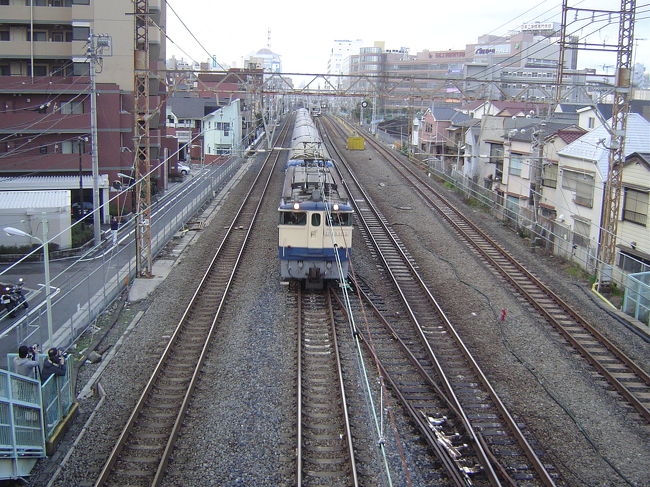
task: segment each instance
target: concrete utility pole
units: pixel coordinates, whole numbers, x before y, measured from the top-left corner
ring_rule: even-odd
[[[533,232],[539,235],[539,202],[541,197],[542,185],[543,156],[544,150],[544,133],[546,122],[542,122],[533,130],[532,137],[532,144],[533,162],[531,167],[532,171],[531,176],[531,189],[533,205],[533,209],[534,227]]]
[[[151,167],[149,141],[150,132],[149,81],[149,43],[148,39],[149,15],[148,0],[134,0],[134,135],[135,157],[134,164],[136,184],[136,266],[137,274],[141,277],[151,277],[152,263],[151,240],[151,192],[150,177]]]
[[[101,72],[101,62],[104,55],[110,55],[111,37],[107,35],[95,35],[90,29],[90,36],[88,41],[87,54],[90,62],[89,71],[91,83],[91,151],[93,191],[92,195],[93,209],[94,244],[97,246],[101,244],[101,227],[102,213],[99,209],[100,205],[99,184],[98,136],[97,121],[97,102],[96,75],[98,66]]]

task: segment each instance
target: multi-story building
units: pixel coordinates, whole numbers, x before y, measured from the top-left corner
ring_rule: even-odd
[[[205,116],[202,121],[202,129],[204,141],[204,155],[206,163],[215,163],[225,156],[241,153],[242,147],[242,119],[240,109],[240,99],[235,100],[215,111]]]
[[[442,99],[448,100],[469,99],[494,99],[515,98],[523,100],[547,100],[554,95],[552,88],[556,75],[560,51],[558,45],[558,24],[523,24],[520,31],[506,36],[485,35],[478,38],[478,42],[466,45],[464,49],[426,50],[411,55],[406,47],[395,50],[386,50],[382,42],[377,42],[371,47],[361,47],[359,54],[350,56],[348,72],[353,75],[377,76],[378,82],[347,80],[347,87],[354,84],[355,90],[366,90],[370,94],[378,89],[391,94],[385,94],[376,106],[387,111],[404,111],[407,107],[416,108],[421,104],[421,100]],[[592,73],[587,70],[577,74],[577,50],[566,49],[564,66],[573,81],[587,83]],[[586,91],[575,91],[573,102],[586,102]]]
[[[90,175],[92,151],[97,153],[100,180],[113,181],[119,178],[116,173],[131,174],[134,164],[133,132],[134,122],[134,3],[130,0],[114,0],[110,2],[83,0],[4,0],[0,5],[0,77],[0,174],[7,176],[43,175],[62,176],[68,179],[72,202],[89,201],[89,188],[79,189],[79,173]],[[149,104],[153,113],[150,122],[150,152],[152,167],[161,166],[154,175],[164,182],[166,169],[161,158],[163,142],[159,125],[164,109],[162,94],[164,86],[155,75],[151,75]],[[91,147],[91,64],[88,55],[89,37],[100,35],[102,48],[95,64],[98,144],[96,148]],[[151,26],[148,32],[149,65],[152,72],[160,72],[164,67],[164,38],[157,27]],[[149,0],[149,16],[155,24],[164,28],[165,22],[164,1]],[[101,188],[101,204],[108,201],[109,187]],[[50,189],[46,178],[41,178],[44,191]],[[108,204],[102,213],[105,222],[108,215]],[[61,189],[61,180],[57,178],[57,189]]]
[[[332,75],[343,75],[349,73],[349,58],[353,55],[357,55],[364,42],[360,39],[354,40],[335,40],[332,48],[331,49],[327,67],[327,74]],[[340,87],[344,85],[341,77],[337,77],[333,83],[336,87]]]
[[[178,154],[178,160],[197,163],[201,162],[203,140],[202,121],[205,116],[219,108],[216,97],[199,97],[194,93],[180,93],[169,97],[166,104],[167,122],[167,135],[172,137],[177,141],[176,150]]]

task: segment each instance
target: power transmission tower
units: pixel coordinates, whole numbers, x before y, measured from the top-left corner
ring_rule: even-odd
[[[616,11],[568,7],[567,0],[563,0],[560,42],[560,54],[556,84],[556,103],[562,98],[564,63],[564,52],[568,45],[566,41],[567,14],[568,10],[576,11],[576,16],[581,12],[588,12],[593,18],[596,14],[619,15],[619,35],[617,44],[597,44],[585,42],[580,44],[571,43],[571,49],[592,50],[610,52],[616,52],[617,56],[611,128],[603,121],[611,136],[611,144],[609,148],[609,158],[608,171],[603,198],[603,209],[599,237],[598,260],[598,287],[609,285],[616,254],[616,237],[622,188],[622,172],[625,156],[624,147],[628,113],[633,58],[632,53],[633,47],[636,0],[621,0],[621,11]]]
[[[151,189],[150,178],[151,166],[149,141],[150,132],[149,79],[150,78],[148,29],[149,25],[149,16],[148,0],[134,0],[134,33],[135,37],[134,52],[134,135],[135,157],[134,164],[136,183],[136,225],[135,229],[136,237],[136,266],[137,274],[141,277],[151,277],[152,263],[151,240]]]

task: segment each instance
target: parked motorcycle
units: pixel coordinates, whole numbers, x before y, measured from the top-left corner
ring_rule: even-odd
[[[21,277],[17,284],[5,287],[4,293],[0,297],[0,305],[6,310],[10,317],[15,317],[17,312],[20,308],[27,309],[29,305],[24,295],[23,287],[25,283]]]

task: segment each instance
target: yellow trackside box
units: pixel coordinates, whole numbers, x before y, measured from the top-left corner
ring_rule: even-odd
[[[365,148],[365,141],[363,137],[356,136],[352,136],[347,138],[347,149],[352,150],[364,150]]]

